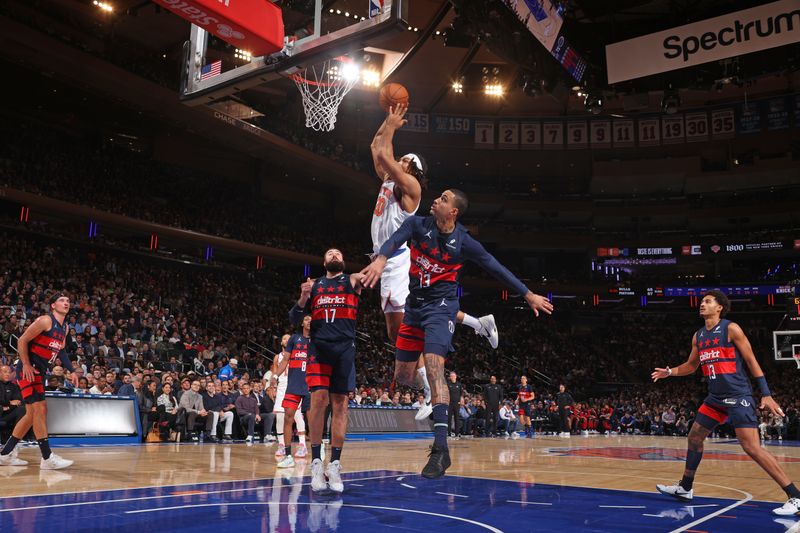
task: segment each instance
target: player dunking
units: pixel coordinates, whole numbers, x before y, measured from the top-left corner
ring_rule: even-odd
[[[378,254],[381,247],[406,219],[414,215],[419,207],[423,190],[427,180],[426,175],[427,169],[422,156],[410,153],[395,161],[392,142],[394,133],[407,122],[404,118],[408,106],[400,104],[391,110],[376,133],[371,145],[371,149],[375,171],[382,182],[371,222],[371,233],[373,244],[373,254]],[[389,340],[394,345],[402,322],[409,290],[408,272],[410,265],[410,253],[404,242],[388,260],[381,276],[381,303],[385,318]],[[423,386],[425,401],[415,417],[421,421],[431,414],[431,393],[422,354],[414,362],[396,361],[395,380],[406,386],[415,386],[412,372],[405,367],[414,364]],[[474,329],[476,334],[487,337],[493,349],[498,347],[498,334],[493,314],[477,318],[459,311],[456,321]],[[411,382],[401,381],[406,376],[411,376]]]
[[[773,455],[761,447],[757,428],[758,420],[750,382],[745,366],[758,384],[761,395],[760,409],[768,409],[771,413],[783,417],[784,413],[773,399],[762,370],[755,357],[748,339],[740,326],[722,317],[730,311],[731,305],[726,295],[716,289],[704,294],[699,311],[706,324],[693,335],[691,352],[687,361],[675,368],[656,368],[651,376],[654,382],[663,378],[694,374],[698,366],[702,366],[703,375],[708,378],[709,393],[699,410],[688,436],[688,448],[684,474],[679,483],[671,486],[657,485],[659,491],[683,501],[692,500],[694,477],[702,458],[705,439],[717,425],[727,420],[734,428],[738,439],[744,451],[778,483],[788,496],[788,500],[782,507],[773,509],[773,513],[786,516],[799,514],[800,510],[800,492],[787,476]]]
[[[378,282],[389,257],[408,241],[411,257],[411,266],[409,271],[410,293],[397,341],[396,360],[411,363],[416,362],[422,350],[432,390],[434,433],[435,439],[430,451],[429,460],[421,472],[424,477],[432,479],[442,476],[451,464],[447,442],[449,392],[444,379],[444,364],[446,355],[449,351],[459,305],[457,294],[458,277],[465,260],[471,260],[522,295],[537,316],[541,311],[550,314],[554,306],[543,297],[533,293],[479,244],[457,220],[466,210],[469,204],[466,195],[459,190],[451,189],[443,192],[432,204],[430,217],[409,217],[381,248],[375,260],[363,270],[365,287],[372,287]],[[413,371],[413,366],[397,368],[406,372]],[[404,381],[409,381],[411,376],[406,375]]]
[[[293,468],[295,464],[294,457],[304,458],[307,454],[305,443],[305,423],[299,410],[304,398],[308,393],[308,387],[306,383],[306,371],[309,357],[310,343],[311,315],[306,315],[302,321],[302,334],[293,334],[288,340],[284,349],[286,354],[276,369],[276,373],[281,376],[288,368],[287,384],[282,404],[285,413],[283,432],[285,443],[284,457],[276,466],[280,468]],[[291,451],[292,429],[293,422],[297,422],[298,448],[293,458]]]
[[[72,460],[65,459],[51,452],[48,439],[48,433],[46,425],[47,409],[42,376],[47,373],[50,364],[58,358],[66,335],[65,320],[70,308],[70,301],[68,296],[58,293],[50,298],[50,313],[39,317],[28,327],[18,341],[19,361],[17,368],[18,381],[27,412],[14,428],[12,435],[0,452],[0,466],[23,466],[29,463],[17,457],[16,445],[32,427],[40,448],[42,458],[40,464],[41,469],[63,469],[73,464]],[[64,367],[70,371],[75,371],[67,356],[62,354],[60,358]]]
[[[337,249],[330,249],[324,254],[324,266],[327,272],[326,276],[313,281],[309,279],[301,285],[301,296],[289,313],[291,322],[296,324],[303,320],[305,305],[311,300],[310,351],[312,355],[306,369],[307,382],[311,395],[311,408],[309,412],[310,435],[312,444],[311,487],[313,491],[318,492],[329,489],[340,494],[344,489],[340,474],[341,469],[340,458],[347,427],[348,393],[355,389],[355,327],[363,274],[343,274],[345,266],[342,253]],[[326,408],[330,402],[332,409],[331,436],[331,457],[328,466],[324,471],[321,456],[322,435]]]

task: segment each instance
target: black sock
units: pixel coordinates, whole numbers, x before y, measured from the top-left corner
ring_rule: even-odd
[[[800,498],[800,490],[793,484],[795,483],[791,483],[784,487],[783,488],[783,489],[789,498]]]
[[[285,450],[286,456],[291,456],[291,448],[292,448],[291,444],[289,444],[285,446]]]
[[[46,460],[50,458],[52,452],[51,452],[48,438],[41,439],[37,439],[38,444],[41,452],[42,458]]]
[[[692,477],[688,477],[684,475],[679,483],[680,486],[687,491],[692,490],[693,482],[694,478]]]
[[[19,442],[19,438],[12,436],[8,440],[0,453],[0,455],[7,455],[11,453]]]
[[[312,461],[314,460],[321,459],[321,444],[313,444],[311,445],[312,455]]]
[[[341,447],[332,447],[331,461],[336,461],[340,460],[342,449]]]

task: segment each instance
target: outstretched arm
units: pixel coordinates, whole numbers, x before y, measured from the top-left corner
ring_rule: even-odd
[[[652,372],[651,377],[654,382],[669,377],[673,377],[685,375],[689,375],[695,372],[700,363],[699,356],[696,345],[696,333],[692,339],[692,348],[688,360],[682,364],[675,368],[665,367],[667,368],[657,368]]]
[[[310,297],[314,281],[310,278],[306,278],[308,279],[300,285],[301,293],[300,297],[293,307],[289,310],[289,317],[290,321],[293,325],[297,325],[302,322],[303,318],[305,315],[305,307]]]
[[[386,121],[385,119],[377,131],[370,146],[372,155],[374,168],[378,178],[384,181],[386,177],[386,169],[381,164],[379,160],[378,154],[387,149],[389,150],[393,160],[393,151],[390,138],[388,142],[388,147],[385,145],[387,141],[386,134]]]
[[[377,147],[375,140],[371,146],[376,169],[380,167],[385,172],[386,176],[397,184],[402,192],[402,207],[407,212],[414,212],[421,199],[422,189],[418,180],[413,176],[405,172],[399,162],[395,160],[392,145],[394,132],[408,122],[403,118],[408,108],[403,105],[396,105],[390,112],[380,130],[375,139],[380,138],[380,143]]]
[[[785,416],[781,408],[774,400],[768,387],[763,371],[754,354],[750,343],[745,334],[739,325],[735,323],[730,323],[728,329],[729,339],[737,348],[745,362],[752,377],[758,384],[762,398],[759,409],[768,409],[773,415]]]
[[[497,261],[481,244],[469,235],[466,235],[462,247],[462,252],[465,258],[475,262],[494,277],[522,295],[537,317],[539,316],[539,311],[551,314],[554,308],[552,304],[545,298],[532,292],[515,276],[504,266]]]

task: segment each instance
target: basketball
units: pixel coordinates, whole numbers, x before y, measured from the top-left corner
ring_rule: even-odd
[[[390,108],[400,104],[408,105],[409,101],[409,94],[406,88],[402,85],[398,83],[388,83],[382,87],[380,91],[379,102],[381,108],[388,113]]]

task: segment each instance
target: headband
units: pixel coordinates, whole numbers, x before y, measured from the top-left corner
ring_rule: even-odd
[[[423,166],[420,157],[413,153],[409,153],[402,157],[408,157],[411,161],[415,163],[418,169],[423,170]]]

